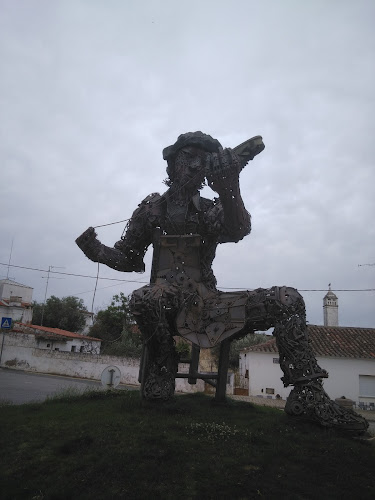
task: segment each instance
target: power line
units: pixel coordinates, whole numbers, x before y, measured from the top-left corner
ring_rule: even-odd
[[[97,290],[101,290],[109,288],[112,288],[117,286],[121,286],[121,283],[117,283],[117,284],[110,285],[103,287],[97,288]],[[87,293],[91,293],[95,290],[92,289],[90,290],[89,290],[82,292],[73,293],[72,295],[78,295]]]
[[[49,271],[50,273],[72,276],[78,277],[91,278],[96,280],[97,276],[84,275],[72,273],[53,271]],[[120,279],[101,277],[98,279],[104,280],[108,280],[122,282],[127,282],[144,284],[148,284],[149,282],[133,280]],[[12,267],[29,270],[41,272],[48,272],[48,271],[48,270],[23,266],[14,265],[10,265],[10,267]],[[5,264],[0,262],[0,265],[8,266],[8,264]]]
[[[374,287],[369,289],[332,289],[332,291],[339,292],[366,292],[375,291]],[[305,292],[311,292],[309,291],[318,292],[325,292],[328,290],[326,289],[298,289],[298,291]]]
[[[142,281],[121,279],[101,277],[99,277],[99,280],[108,280],[112,281],[132,283],[145,284],[149,284],[149,281]],[[55,271],[50,270],[50,273],[79,277],[95,279],[96,281],[97,276],[84,275],[72,273],[63,272]],[[371,292],[375,291],[375,288],[369,288],[367,289],[332,289],[332,291],[339,292]],[[249,291],[254,290],[257,288],[241,287],[228,287],[220,286],[220,289],[231,290],[247,290]],[[10,265],[12,267],[23,269],[36,271],[41,272],[48,272],[48,270],[41,269],[28,267],[24,266]],[[326,292],[328,289],[298,289],[298,291],[303,292]],[[9,265],[0,262],[0,265],[7,266]],[[90,293],[89,292],[80,292],[83,293]]]
[[[375,291],[375,287],[370,289],[332,289],[332,291],[339,292],[366,292]],[[252,290],[256,290],[256,289],[244,287],[243,288],[237,287],[226,287],[220,286],[220,289],[233,290],[246,290],[250,291]],[[327,292],[327,289],[302,289],[298,288],[297,290],[300,292]]]

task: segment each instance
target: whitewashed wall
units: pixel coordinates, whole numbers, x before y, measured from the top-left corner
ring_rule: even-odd
[[[25,323],[31,323],[32,317],[32,307],[27,308],[19,306],[13,306],[0,306],[0,317],[10,317],[14,321],[19,321]]]
[[[63,341],[59,341],[54,339],[36,339],[35,347],[39,349],[44,349],[52,351],[78,352],[100,354],[101,342],[97,341],[72,337],[70,340]]]
[[[10,299],[11,296],[21,297],[23,302],[31,303],[32,301],[33,288],[21,284],[17,284],[4,280],[0,285],[0,298]]]
[[[67,352],[35,348],[35,335],[11,332],[0,335],[0,351],[3,344],[0,366],[5,367],[30,371],[99,380],[104,369],[109,366],[117,366],[121,373],[121,383],[139,386],[138,378],[139,366],[139,360],[121,357],[80,353],[76,352]],[[176,392],[204,392],[204,384],[203,380],[198,380],[196,385],[189,385],[186,379],[176,379]],[[179,364],[179,371],[187,373],[189,369],[189,364]],[[233,387],[228,387],[229,392],[233,391]]]
[[[240,353],[240,375],[242,385],[246,380],[248,384],[249,394],[253,396],[261,395],[266,398],[266,388],[274,389],[274,395],[268,395],[274,397],[277,393],[284,399],[288,398],[291,388],[284,388],[280,378],[283,374],[278,363],[276,364],[272,362],[274,358],[278,360],[278,354],[252,352]],[[248,379],[245,379],[246,370],[248,370]]]
[[[360,394],[359,387],[359,375],[369,375],[375,377],[375,360],[360,360],[344,358],[317,358],[319,364],[329,372],[329,378],[324,381],[324,385],[325,389],[330,396],[334,398],[338,398],[344,396],[357,402],[375,402],[375,398],[364,397]]]
[[[323,368],[327,370],[329,374],[329,378],[324,380],[324,388],[332,399],[339,398],[343,396],[357,402],[375,402],[375,398],[362,397],[359,392],[359,375],[366,375],[375,376],[375,360],[360,360],[345,358],[317,357],[318,364]],[[267,396],[266,389],[274,389],[274,395],[279,394],[283,399],[287,398],[292,388],[289,387],[285,389],[280,379],[283,375],[279,365],[273,362],[274,358],[278,359],[278,353],[273,353],[248,352],[240,354],[240,373],[241,381],[246,384],[245,374],[247,369],[249,374],[248,383],[249,395],[258,395]]]

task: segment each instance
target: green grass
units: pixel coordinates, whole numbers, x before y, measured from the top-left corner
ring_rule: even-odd
[[[117,391],[105,393],[96,391],[83,394],[66,393],[43,403],[0,407],[1,488],[0,495],[2,499],[211,499],[285,498],[290,499],[330,499],[375,498],[375,447],[337,432],[290,418],[279,410],[231,400],[227,405],[216,406],[210,397],[199,394],[176,397],[174,401],[164,404],[141,403],[138,391]]]

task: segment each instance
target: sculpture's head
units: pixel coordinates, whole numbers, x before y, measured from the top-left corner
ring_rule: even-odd
[[[175,143],[163,150],[163,158],[168,162],[167,173],[169,178],[165,183],[170,186],[174,183],[195,188],[201,187],[204,181],[207,161],[207,153],[219,152],[221,148],[221,144],[210,136],[199,131],[195,132],[191,132],[180,135]]]

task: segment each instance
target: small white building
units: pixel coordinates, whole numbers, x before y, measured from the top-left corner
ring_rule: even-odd
[[[324,380],[324,388],[332,400],[344,396],[356,402],[371,406],[375,405],[375,329],[368,328],[332,327],[308,325],[308,334],[319,365],[329,373],[329,378]],[[280,378],[283,374],[279,364],[279,354],[276,344],[276,340],[273,336],[268,342],[244,349],[240,354],[240,385],[248,390],[248,395],[275,398],[277,394],[283,399],[287,398],[292,387],[285,388]]]
[[[355,401],[358,405],[375,408],[375,328],[365,328],[343,327],[338,326],[338,299],[330,287],[323,300],[323,306],[324,326],[308,325],[307,329],[312,348],[316,356],[319,366],[329,372],[329,378],[324,380],[324,388],[332,400],[344,396]],[[279,364],[279,355],[275,338],[271,337],[269,341],[242,350],[240,354],[239,370],[240,378],[240,387],[247,390],[250,396],[260,396],[270,398],[280,397],[285,400],[293,387],[284,387],[280,378],[283,374]]]
[[[32,319],[32,298],[33,288],[26,285],[21,284],[9,279],[2,279],[0,282],[0,317],[5,317],[10,318],[14,321],[20,321],[23,323],[31,323]]]
[[[52,351],[75,352],[95,354],[100,354],[101,343],[101,339],[95,338],[69,331],[54,328],[28,324],[27,325],[17,323],[11,331],[10,333],[16,333],[34,336],[34,347],[38,349],[43,349]]]

